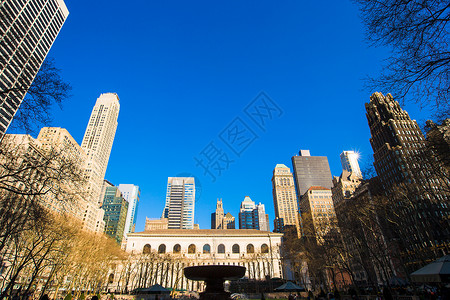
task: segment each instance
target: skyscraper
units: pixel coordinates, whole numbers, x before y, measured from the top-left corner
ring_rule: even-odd
[[[114,187],[106,187],[105,195],[102,207],[105,212],[104,216],[105,226],[105,233],[115,239],[120,246],[124,235],[125,224],[127,216],[128,208],[128,203],[123,197],[121,192],[117,187],[113,186]]]
[[[295,226],[298,231],[299,227],[299,215],[294,179],[292,174],[289,168],[283,164],[277,164],[273,172],[272,183],[273,191],[273,197],[275,212],[274,226],[276,231],[280,232],[283,231],[279,227],[288,225]],[[281,223],[280,219],[284,219]]]
[[[257,206],[254,201],[253,202],[249,196],[245,196],[244,200],[241,203],[239,215],[239,229],[255,229],[264,231],[268,231],[270,230],[268,222],[268,217],[265,212],[265,208],[264,204],[259,203]]]
[[[224,229],[223,222],[224,224],[223,220],[225,215],[224,213],[222,199],[217,199],[216,207],[216,211],[215,212],[211,214],[211,229]]]
[[[294,172],[294,176],[297,187],[297,195],[299,199],[312,186],[320,186],[331,190],[332,184],[332,177],[327,157],[310,156],[309,150],[300,150],[299,156],[293,156],[292,161]]]
[[[114,93],[107,93],[99,95],[90,117],[81,146],[88,157],[86,164],[86,176],[88,179],[88,191],[91,195],[92,202],[98,202],[112,147],[118,123],[117,121],[120,107],[118,95]]]
[[[323,244],[325,236],[329,234],[337,235],[339,231],[335,212],[333,203],[331,190],[320,186],[311,186],[308,190],[301,198],[300,203],[300,208],[302,215],[310,213],[311,217],[311,223],[302,222],[304,227],[309,226],[311,231],[312,229],[314,233],[317,244]]]
[[[193,229],[194,227],[195,192],[195,181],[193,177],[169,177],[167,187],[166,202],[162,217],[168,219],[168,229]]]
[[[354,174],[358,177],[362,179],[362,173],[361,173],[358,161],[359,156],[357,152],[351,151],[343,151],[340,155],[341,163],[342,165],[342,169]]]
[[[0,140],[2,139],[14,116],[25,96],[38,71],[65,21],[69,13],[63,0],[40,1],[36,0],[9,0],[1,2],[0,9],[0,131]]]
[[[222,199],[217,199],[216,207],[216,211],[215,212],[211,214],[211,229],[235,229],[235,218],[229,213],[225,214],[224,211],[223,206]]]
[[[370,142],[374,152],[374,166],[383,187],[384,196],[391,201],[390,210],[394,211],[400,225],[392,231],[387,228],[389,242],[402,251],[400,257],[408,257],[408,272],[423,266],[423,262],[433,260],[445,254],[450,242],[450,224],[448,216],[450,212],[448,186],[450,181],[435,170],[444,170],[433,152],[427,151],[424,137],[416,121],[412,120],[408,115],[393,98],[391,94],[384,95],[377,92],[370,97],[370,102],[365,104],[371,135]]]
[[[48,208],[61,213],[63,211],[81,220],[83,228],[95,232],[103,233],[104,229],[104,211],[99,206],[94,204],[86,198],[85,187],[78,185],[66,185],[63,186],[73,191],[71,192],[73,199],[70,201],[66,200],[63,206],[61,201],[57,201],[52,197],[52,193],[47,194],[45,198],[47,199],[45,206]],[[60,155],[66,163],[73,164],[73,172],[83,171],[87,157],[83,150],[69,133],[66,129],[57,127],[43,127],[36,140],[41,146],[41,150],[53,152],[53,155]],[[72,174],[76,176],[78,174]]]
[[[134,232],[136,223],[136,217],[138,209],[138,206],[140,198],[140,191],[139,186],[132,184],[119,184],[118,188],[121,192],[123,197],[128,203],[128,210],[124,230],[124,238],[128,232],[129,233]]]

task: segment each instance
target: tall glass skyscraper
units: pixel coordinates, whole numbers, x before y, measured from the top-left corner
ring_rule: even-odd
[[[193,229],[194,227],[195,192],[195,181],[193,177],[169,177],[167,187],[166,202],[162,217],[167,218],[168,220],[168,229]]]
[[[270,231],[267,214],[265,212],[265,208],[264,204],[260,204],[256,205],[254,201],[253,202],[249,196],[245,196],[244,200],[241,203],[239,215],[239,229],[255,229],[265,231]]]
[[[138,206],[140,198],[140,190],[138,186],[131,184],[119,184],[118,188],[122,194],[123,198],[128,202],[128,209],[127,216],[124,229],[124,237],[128,233],[134,232],[135,227],[136,223],[136,217],[138,209]]]
[[[25,96],[45,58],[65,21],[69,13],[63,0],[50,0],[46,1],[32,0],[10,0],[1,2],[0,7],[0,140],[2,139],[14,116]]]
[[[299,156],[293,156],[292,161],[294,172],[294,177],[296,182],[298,199],[308,191],[311,186],[320,186],[331,190],[332,184],[332,177],[327,157],[311,156],[309,150],[300,150]]]
[[[91,201],[102,203],[104,199],[99,199],[114,139],[118,123],[117,121],[120,107],[118,94],[112,93],[103,93],[97,100],[90,117],[81,146],[87,155],[86,168],[86,176],[88,179],[88,191],[91,195]]]
[[[123,198],[122,194],[118,188],[114,186],[110,187],[106,187],[105,193],[103,201],[102,207],[105,211],[104,217],[105,225],[105,233],[116,240],[119,245],[121,244],[123,239],[126,219],[128,210],[128,202]]]

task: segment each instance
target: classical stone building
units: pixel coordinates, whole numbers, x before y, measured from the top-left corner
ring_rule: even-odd
[[[272,278],[283,278],[280,250],[282,234],[251,229],[203,230],[167,229],[165,230],[155,230],[129,234],[126,251],[132,255],[126,263],[117,267],[113,275],[114,281],[107,287],[111,290],[123,291],[141,287],[147,287],[156,283],[168,288],[184,289],[194,291],[200,291],[204,288],[203,284],[188,280],[184,277],[182,272],[184,267],[196,265],[238,265],[247,267],[245,277],[249,279],[265,279],[267,275]]]

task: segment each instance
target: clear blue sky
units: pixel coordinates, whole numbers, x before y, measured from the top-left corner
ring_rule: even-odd
[[[50,52],[63,72],[63,78],[73,86],[73,97],[64,104],[63,110],[55,109],[53,126],[65,127],[80,144],[96,98],[103,92],[117,92],[120,98],[121,107],[118,127],[106,176],[113,184],[130,183],[139,185],[142,191],[137,221],[137,231],[143,230],[145,217],[159,218],[164,206],[167,178],[182,173],[194,174],[200,180],[202,187],[201,197],[196,202],[195,221],[202,228],[210,228],[210,214],[215,208],[216,198],[223,198],[225,211],[229,211],[237,218],[240,203],[247,194],[255,201],[265,204],[273,230],[274,214],[271,183],[272,171],[277,163],[283,163],[292,168],[290,158],[301,149],[309,149],[312,155],[328,157],[333,176],[341,173],[339,154],[344,150],[358,150],[362,156],[362,165],[372,154],[364,105],[372,92],[363,90],[363,77],[380,71],[382,60],[388,56],[387,49],[371,49],[364,41],[363,29],[356,7],[349,1],[139,1],[127,2],[116,0],[66,0],[70,14]],[[234,160],[214,183],[193,160],[212,141]],[[221,142],[220,134],[238,116],[259,137],[238,157]],[[263,90],[283,111],[281,117],[268,121],[264,132],[245,115],[244,109]],[[408,105],[410,115],[419,121],[426,119],[428,114]]]

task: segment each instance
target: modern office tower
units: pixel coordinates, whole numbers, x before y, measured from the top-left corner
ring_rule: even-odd
[[[339,229],[338,228],[336,216],[333,203],[331,190],[320,186],[311,186],[301,198],[300,203],[300,210],[302,214],[303,223],[302,221],[303,231],[307,227],[313,231],[315,235],[316,241],[319,244],[323,244],[325,236],[329,234],[337,234]],[[306,222],[307,217],[305,217],[306,214],[310,214],[311,222]]]
[[[273,172],[272,182],[273,202],[274,200],[275,216],[274,225],[276,230],[280,230],[280,225],[283,224],[282,226],[289,225],[295,226],[298,230],[300,229],[299,222],[299,214],[294,179],[292,174],[289,168],[283,164],[277,164]],[[280,218],[283,220],[281,224]]]
[[[294,174],[294,178],[297,186],[297,197],[300,199],[303,194],[312,186],[321,186],[330,190],[332,186],[332,177],[327,157],[310,156],[309,150],[300,150],[299,156],[293,156],[292,161]]]
[[[358,161],[359,157],[359,154],[353,151],[343,151],[340,155],[341,163],[342,165],[342,169],[354,174],[359,177],[362,178],[362,174],[359,165]]]
[[[107,187],[102,207],[105,212],[104,216],[105,226],[105,233],[116,240],[119,245],[122,243],[127,215],[128,209],[128,202],[124,199],[120,190],[116,187]]]
[[[257,206],[254,201],[253,202],[249,196],[245,196],[244,200],[241,203],[239,215],[239,229],[255,229],[265,231],[270,231],[268,223],[268,217],[265,212],[265,208],[264,204],[259,203]]]
[[[115,185],[109,181],[105,179],[104,179],[102,183],[102,185],[100,195],[98,202],[98,207],[101,207],[103,203],[104,198],[107,186],[108,187],[114,187]]]
[[[194,227],[195,192],[195,182],[194,177],[169,177],[167,187],[166,202],[162,217],[168,219],[168,229],[193,229]]]
[[[395,210],[402,225],[392,234],[396,235],[391,241],[402,244],[396,245],[402,250],[401,257],[408,257],[408,271],[419,268],[424,261],[431,261],[445,254],[446,249],[450,243],[449,220],[450,208],[447,204],[450,198],[448,190],[448,180],[434,171],[441,168],[438,161],[425,152],[425,139],[416,121],[411,120],[407,112],[402,109],[397,101],[389,94],[374,93],[370,98],[370,102],[365,104],[371,135],[370,142],[374,152],[374,165],[387,198],[392,199],[392,210]],[[400,200],[406,200],[406,207],[400,204]],[[400,193],[395,191],[400,189]]]
[[[14,116],[25,96],[46,56],[55,40],[69,13],[63,0],[40,1],[36,0],[9,0],[1,2],[0,9],[0,130],[0,140],[2,139]]]
[[[355,191],[361,184],[361,178],[354,173],[352,173],[344,169],[340,177],[336,176],[333,179],[332,196],[334,204],[336,211],[338,211],[339,206],[344,203],[344,201],[350,200]]]
[[[255,202],[251,200],[250,196],[245,196],[244,200],[241,203],[239,215],[239,229],[259,229],[259,225],[258,214],[257,214]]]
[[[81,146],[88,157],[86,165],[86,176],[88,179],[88,191],[91,195],[92,202],[98,202],[101,192],[102,185],[106,171],[113,143],[118,123],[117,121],[120,107],[118,94],[112,93],[104,93],[98,98],[91,114],[89,122],[87,126]]]
[[[235,229],[235,217],[233,217],[229,212],[224,216],[223,221],[223,229]]]
[[[138,186],[131,184],[119,184],[118,188],[121,192],[123,197],[128,203],[128,210],[127,215],[124,232],[125,234],[129,233],[134,232],[136,223],[136,219],[140,197],[140,190]]]
[[[222,199],[217,199],[216,207],[216,211],[215,212],[211,214],[211,229],[224,229],[223,222],[224,224],[223,220],[225,215],[224,213]]]

